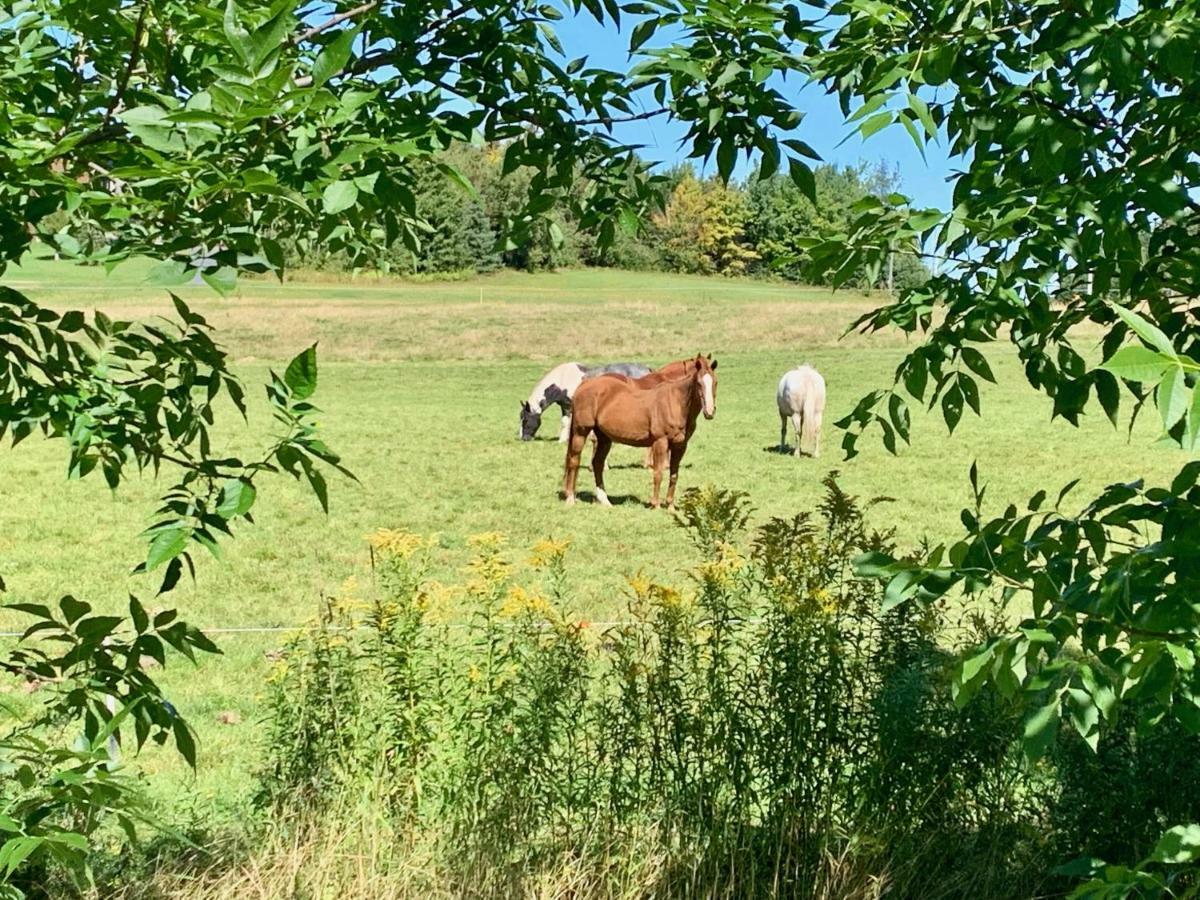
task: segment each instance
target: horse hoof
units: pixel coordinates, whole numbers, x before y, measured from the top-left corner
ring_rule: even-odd
[[[565,505],[568,507],[575,506],[576,498],[572,495],[565,497]]]
[[[612,505],[605,491],[601,490],[597,490],[596,495],[597,501],[601,506],[611,507]]]

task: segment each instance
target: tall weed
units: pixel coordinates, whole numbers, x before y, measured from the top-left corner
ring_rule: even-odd
[[[476,536],[463,584],[451,589],[425,580],[429,541],[398,531],[373,535],[374,586],[365,600],[354,589],[325,605],[317,625],[290,642],[272,677],[272,730],[260,798],[282,830],[311,828],[317,811],[338,822],[356,809],[379,809],[402,840],[395,854],[419,853],[421,878],[391,882],[398,897],[417,885],[453,896],[726,897],[1025,896],[1058,886],[1047,873],[1103,830],[1067,813],[1094,767],[1064,757],[1059,768],[1029,769],[1020,755],[1021,712],[995,694],[983,694],[961,711],[951,701],[947,681],[959,647],[988,637],[995,612],[906,604],[883,613],[879,583],[853,577],[851,563],[863,552],[893,552],[891,533],[869,529],[862,506],[830,480],[816,512],[767,522],[749,534],[746,496],[710,488],[686,493],[678,515],[701,556],[684,587],[663,584],[641,573],[630,577],[623,621],[601,628],[572,614],[567,543],[546,541],[521,561],[498,534]],[[1100,755],[1129,766],[1117,743]],[[460,611],[446,613],[448,595]]]

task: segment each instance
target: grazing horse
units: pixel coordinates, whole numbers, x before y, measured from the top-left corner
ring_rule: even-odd
[[[657,384],[642,386],[632,379],[610,375],[588,380],[576,392],[571,421],[571,434],[565,463],[564,492],[567,505],[575,503],[575,488],[582,450],[589,436],[595,433],[596,447],[592,460],[598,503],[611,506],[604,487],[603,478],[605,460],[613,442],[652,448],[654,465],[652,507],[658,508],[662,474],[669,455],[670,471],[667,506],[673,508],[679,467],[700,412],[708,419],[714,418],[717,383],[715,371],[718,363],[698,354],[695,360],[687,360],[680,377],[659,379]]]
[[[603,374],[613,373],[635,378],[646,375],[651,371],[649,367],[638,363],[620,362],[597,366],[585,366],[575,362],[566,362],[557,366],[545,375],[535,386],[528,399],[520,403],[520,419],[519,440],[531,441],[539,429],[543,411],[551,405],[558,405],[562,413],[562,422],[558,442],[565,442],[568,436],[571,401],[575,391],[583,380]]]
[[[784,374],[777,387],[777,403],[781,424],[780,450],[786,452],[788,448],[788,418],[792,421],[796,434],[795,457],[802,456],[802,445],[807,441],[812,448],[812,457],[817,458],[820,454],[820,434],[826,398],[825,381],[815,368],[806,363]]]

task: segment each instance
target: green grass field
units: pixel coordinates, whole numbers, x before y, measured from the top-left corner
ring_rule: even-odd
[[[581,615],[619,616],[626,576],[642,568],[659,580],[680,580],[690,557],[686,538],[665,513],[644,508],[651,482],[638,450],[618,448],[610,458],[609,493],[620,504],[607,510],[586,502],[569,510],[557,499],[564,454],[549,420],[535,443],[517,442],[517,408],[541,374],[556,362],[629,359],[659,364],[700,350],[720,360],[716,419],[700,423],[680,477],[680,490],[708,482],[749,492],[759,518],[811,508],[825,473],[837,468],[844,488],[863,497],[886,495],[895,501],[873,512],[877,526],[894,526],[902,544],[953,537],[969,493],[966,469],[976,460],[995,509],[1079,477],[1078,501],[1112,480],[1165,480],[1180,462],[1177,453],[1150,448],[1155,436],[1148,416],[1127,439],[1096,412],[1078,429],[1049,419],[1050,403],[1030,389],[1010,358],[992,355],[1000,385],[984,389],[985,419],[968,418],[951,438],[934,416],[914,416],[914,445],[894,458],[873,442],[853,461],[841,460],[839,432],[827,425],[821,460],[798,460],[771,451],[779,436],[773,394],[781,372],[807,359],[823,371],[828,387],[827,424],[846,413],[863,393],[886,384],[905,346],[897,336],[839,338],[848,324],[880,298],[757,282],[604,271],[571,271],[540,275],[505,273],[469,281],[415,283],[364,281],[247,282],[233,297],[217,298],[203,286],[179,292],[209,318],[258,402],[257,383],[305,345],[319,340],[321,427],[361,483],[333,479],[328,518],[307,491],[281,479],[262,484],[256,514],[261,523],[225,545],[224,562],[204,561],[195,583],[182,584],[171,599],[191,622],[207,627],[292,626],[303,622],[351,576],[369,580],[365,535],[383,526],[440,534],[437,577],[454,579],[468,557],[467,536],[489,530],[508,534],[516,561],[540,537],[568,538]],[[14,449],[0,449],[0,567],[12,601],[43,601],[70,592],[106,607],[122,608],[127,591],[152,594],[151,583],[125,576],[141,550],[138,534],[152,510],[157,487],[150,479],[129,483],[113,496],[100,478],[68,483],[64,445],[31,439]],[[219,638],[226,655],[194,670],[178,664],[163,679],[200,731],[201,771],[188,805],[236,810],[252,784],[249,775],[256,759],[265,650],[279,643],[280,635],[230,634]],[[145,267],[130,262],[112,274],[53,263],[30,263],[2,280],[57,308],[101,308],[120,319],[168,313],[165,291],[145,285]],[[223,431],[231,448],[250,449],[262,441],[271,424],[261,402],[246,426],[231,412]],[[150,753],[140,764],[182,775],[175,759]],[[218,724],[224,710],[239,712],[241,724]],[[580,487],[590,497],[591,473],[581,472]]]

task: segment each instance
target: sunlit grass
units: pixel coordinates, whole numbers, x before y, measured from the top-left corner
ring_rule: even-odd
[[[1113,480],[1165,480],[1181,462],[1177,454],[1151,448],[1153,424],[1141,422],[1130,440],[1095,413],[1077,429],[1049,419],[1049,403],[1030,389],[1012,360],[993,355],[999,385],[983,390],[986,419],[968,418],[950,439],[934,416],[914,416],[914,445],[894,458],[870,441],[855,460],[842,461],[837,430],[827,426],[821,460],[798,460],[771,452],[780,432],[773,395],[780,373],[806,360],[820,368],[828,384],[827,424],[847,413],[862,394],[887,383],[904,347],[898,336],[838,338],[877,298],[758,282],[608,271],[569,271],[537,276],[509,273],[467,281],[429,282],[244,283],[235,297],[217,298],[206,288],[186,287],[179,292],[210,318],[257,402],[256,384],[306,344],[319,340],[321,427],[360,483],[333,478],[328,518],[307,491],[280,478],[264,483],[255,512],[260,524],[225,544],[223,563],[202,560],[196,581],[182,584],[168,601],[199,626],[295,626],[350,575],[370,578],[364,536],[382,526],[442,535],[433,574],[451,578],[466,561],[469,534],[502,530],[518,548],[548,535],[572,539],[571,574],[586,615],[604,617],[620,610],[626,576],[642,568],[659,580],[677,579],[688,557],[686,539],[666,515],[643,508],[651,486],[637,450],[617,448],[608,481],[612,510],[585,503],[568,511],[557,498],[564,452],[547,426],[539,442],[516,442],[517,406],[552,361],[630,359],[658,364],[700,350],[720,358],[717,419],[701,423],[681,473],[681,488],[711,482],[748,491],[760,518],[809,509],[821,493],[821,478],[833,468],[851,493],[894,498],[874,513],[877,526],[895,526],[902,544],[953,537],[968,497],[967,468],[977,460],[993,510],[1080,477],[1077,499]],[[153,586],[126,574],[142,550],[138,535],[153,508],[157,484],[133,480],[113,496],[99,479],[68,483],[64,446],[32,438],[15,449],[0,449],[0,567],[12,601],[44,601],[71,592],[109,608],[123,609],[128,590],[147,595]],[[198,804],[240,802],[254,761],[265,650],[279,643],[278,635],[232,634],[219,638],[227,655],[193,670],[175,666],[163,680],[197,725],[202,739]],[[57,307],[101,307],[118,318],[170,313],[165,291],[144,285],[146,266],[131,262],[106,279],[102,270],[33,262],[2,279]],[[246,450],[259,445],[272,425],[260,403],[246,426],[231,414],[223,429],[231,447]],[[175,760],[154,754],[144,764],[179,771]],[[227,709],[240,714],[239,725],[217,722]],[[579,481],[587,500],[593,482],[585,471]]]

